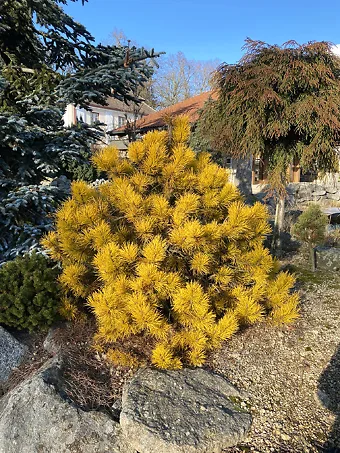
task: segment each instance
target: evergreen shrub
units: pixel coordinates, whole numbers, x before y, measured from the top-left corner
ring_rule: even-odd
[[[275,323],[292,322],[298,315],[298,295],[290,292],[295,278],[285,273],[277,273],[277,263],[263,246],[264,236],[270,232],[266,207],[259,203],[249,206],[245,204],[237,188],[229,182],[227,171],[211,161],[210,155],[203,153],[197,155],[187,146],[190,130],[188,119],[178,116],[169,131],[148,132],[141,141],[130,144],[127,158],[120,157],[118,150],[110,146],[99,151],[92,159],[98,169],[107,172],[109,181],[95,188],[83,182],[73,182],[72,197],[63,204],[56,215],[56,232],[50,232],[43,242],[53,258],[62,262],[63,271],[60,280],[64,288],[80,298],[86,298],[97,319],[98,329],[95,340],[99,350],[104,351],[108,359],[125,365],[136,363],[135,351],[141,348],[156,367],[175,369],[187,364],[195,366],[202,365],[209,353],[243,326],[268,319]]]
[[[325,241],[326,233],[326,227],[329,222],[327,216],[322,211],[319,205],[315,204],[310,204],[304,213],[302,213],[293,227],[293,235],[306,244],[309,248],[311,267],[312,271],[316,271],[315,247]]]
[[[20,329],[27,329],[31,331],[47,329],[56,319],[59,311],[61,291],[57,279],[60,272],[52,262],[42,255],[34,252],[17,258],[4,264],[0,268],[0,324],[2,324]]]

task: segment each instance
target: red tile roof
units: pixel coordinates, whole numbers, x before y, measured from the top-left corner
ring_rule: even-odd
[[[152,113],[142,118],[136,122],[136,128],[141,131],[145,130],[161,128],[165,125],[164,117],[169,116],[175,116],[184,114],[188,116],[190,123],[194,123],[199,118],[199,110],[202,109],[205,103],[210,97],[215,98],[216,96],[213,92],[209,91],[185,100],[161,110]],[[124,126],[111,132],[124,132],[125,128]]]
[[[109,97],[106,101],[106,105],[104,106],[95,103],[91,103],[90,106],[95,108],[99,108],[111,110],[117,110],[125,113],[127,112],[134,113],[136,108],[135,104],[131,101],[127,104],[115,98]],[[138,107],[138,113],[142,115],[147,115],[151,114],[155,112],[155,110],[144,102],[142,102]]]

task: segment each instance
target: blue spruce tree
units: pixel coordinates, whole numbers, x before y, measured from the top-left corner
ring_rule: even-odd
[[[64,127],[63,114],[67,104],[71,103],[87,108],[92,101],[105,106],[107,97],[112,96],[125,102],[141,102],[133,93],[152,76],[153,66],[150,61],[159,54],[137,47],[94,45],[94,39],[88,31],[64,12],[62,7],[68,0],[2,0],[0,4],[0,231],[0,263],[37,247],[41,235],[50,228],[49,215],[65,194],[57,188],[41,182],[68,172],[80,165],[88,165],[92,144],[97,141],[101,133],[100,129],[80,123],[68,128]]]

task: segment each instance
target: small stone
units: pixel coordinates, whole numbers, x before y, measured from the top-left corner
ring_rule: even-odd
[[[319,190],[314,190],[316,191],[312,192],[312,196],[314,197],[318,197],[326,195],[326,190],[321,189],[317,189]]]
[[[292,438],[290,436],[283,433],[281,435],[281,439],[284,441],[288,441]]]

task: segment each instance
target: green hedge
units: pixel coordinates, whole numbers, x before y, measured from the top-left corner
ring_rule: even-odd
[[[61,296],[61,290],[57,279],[59,274],[58,268],[52,264],[50,260],[40,254],[32,253],[24,256],[15,258],[14,260],[6,263],[0,268],[0,324],[2,324],[20,329],[27,329],[31,331],[40,330],[46,330],[59,316],[59,312]]]

